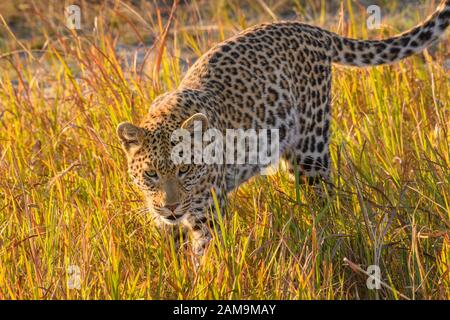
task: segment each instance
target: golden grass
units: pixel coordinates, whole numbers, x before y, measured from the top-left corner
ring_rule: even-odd
[[[222,1],[194,1],[180,6],[163,42],[170,6],[160,9],[150,3],[137,8],[127,2],[111,1],[84,12],[84,28],[80,33],[66,31],[56,2],[46,8],[31,4],[22,14],[33,35],[28,38],[14,37],[14,30],[0,23],[0,177],[0,299],[384,299],[402,299],[397,292],[389,289],[367,290],[366,277],[343,263],[345,257],[364,268],[375,263],[381,267],[383,281],[411,299],[450,299],[450,121],[450,100],[449,79],[442,67],[448,47],[447,37],[432,60],[428,55],[412,58],[398,65],[361,70],[336,67],[334,72],[332,152],[335,192],[319,200],[309,187],[295,186],[284,172],[251,180],[230,197],[229,216],[216,227],[223,229],[223,238],[213,242],[199,271],[193,271],[190,253],[177,256],[170,241],[160,234],[144,212],[141,196],[127,176],[125,160],[115,136],[115,128],[120,121],[140,119],[156,95],[176,87],[188,65],[213,44],[256,22],[269,21],[285,8],[295,9],[308,21],[319,24],[328,21],[326,27],[347,35],[366,36],[364,20],[357,16],[365,8],[353,6],[353,19],[348,26],[338,19],[327,20],[320,1]],[[410,20],[399,19],[405,14],[391,12],[391,27],[368,34],[374,36],[392,34],[406,26],[411,27],[425,16],[423,9],[416,8]],[[124,60],[117,51],[118,45],[131,43],[133,39],[155,44],[145,46],[145,63]],[[68,267],[78,265],[81,273],[81,289],[69,289]],[[350,0],[342,7],[348,12]],[[8,24],[8,16],[0,11]],[[395,9],[395,1],[388,6]]]

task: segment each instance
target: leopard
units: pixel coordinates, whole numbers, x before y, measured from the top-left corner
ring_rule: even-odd
[[[155,98],[141,122],[137,125],[130,122],[121,122],[117,128],[117,135],[126,156],[129,174],[133,182],[143,193],[148,212],[162,230],[170,230],[176,239],[188,239],[194,255],[202,258],[214,234],[213,228],[226,209],[227,196],[242,184],[261,173],[261,164],[195,163],[174,163],[172,153],[175,143],[172,138],[173,132],[182,129],[195,134],[196,127],[213,128],[223,133],[229,129],[259,129],[276,128],[278,132],[279,158],[287,163],[289,172],[305,179],[330,179],[331,162],[329,147],[330,142],[332,67],[333,63],[354,67],[367,67],[395,63],[420,52],[436,42],[446,31],[450,18],[450,0],[443,0],[435,12],[420,24],[406,32],[381,40],[362,40],[345,37],[319,27],[295,21],[280,21],[253,26],[214,46],[199,58],[188,70],[177,88]]]

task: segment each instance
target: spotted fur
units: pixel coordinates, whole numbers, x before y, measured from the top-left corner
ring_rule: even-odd
[[[211,189],[216,194],[220,208],[224,205],[226,194],[258,173],[261,168],[255,165],[200,165],[178,166],[171,161],[170,154],[173,144],[170,139],[172,132],[180,127],[191,128],[193,120],[200,120],[203,124],[223,132],[227,129],[250,129],[277,128],[280,134],[280,154],[290,165],[291,173],[298,169],[300,174],[308,178],[328,177],[330,170],[329,144],[332,62],[360,67],[392,63],[419,52],[439,38],[448,26],[450,18],[450,0],[442,1],[437,11],[422,24],[407,32],[387,40],[373,41],[348,39],[317,27],[295,22],[283,22],[259,25],[244,31],[212,48],[191,67],[177,90],[165,94],[154,101],[146,117],[138,127],[129,123],[120,124],[117,131],[128,159],[129,173],[146,196],[149,210],[161,226],[172,226],[191,231],[194,252],[201,255],[211,237],[211,226],[216,216]]]

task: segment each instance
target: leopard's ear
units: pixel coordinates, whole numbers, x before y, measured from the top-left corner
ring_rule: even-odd
[[[195,130],[195,126],[199,123],[201,123],[202,129],[202,130],[206,130],[207,129],[209,125],[209,121],[206,115],[202,113],[196,113],[183,122],[181,126],[182,129],[193,130]]]
[[[142,145],[144,137],[144,129],[143,129],[128,122],[121,122],[118,126],[116,131],[117,135],[121,142],[123,148],[127,153],[131,153]]]

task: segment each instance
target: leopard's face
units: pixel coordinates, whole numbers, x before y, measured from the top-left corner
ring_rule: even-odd
[[[204,164],[178,163],[172,158],[172,150],[176,143],[171,138],[173,131],[185,125],[187,120],[182,121],[183,117],[163,115],[164,122],[155,121],[155,117],[151,117],[140,126],[136,126],[130,123],[121,123],[116,130],[127,157],[128,167],[128,172],[132,180],[144,194],[149,211],[162,219],[166,224],[174,224],[180,222],[190,214],[207,207],[204,191],[210,189],[208,177],[213,176],[212,168]]]

